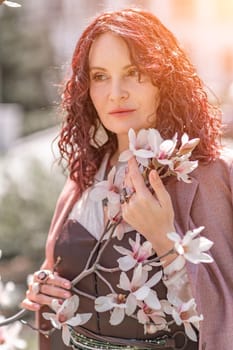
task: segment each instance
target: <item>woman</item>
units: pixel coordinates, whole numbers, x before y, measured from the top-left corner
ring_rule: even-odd
[[[51,226],[46,247],[46,259],[41,270],[34,274],[34,281],[30,286],[22,306],[33,311],[41,310],[43,304],[58,310],[72,294],[71,282],[78,275],[75,287],[80,300],[72,299],[81,315],[71,336],[66,324],[67,318],[62,310],[54,321],[58,328],[62,328],[63,340],[76,349],[206,349],[229,349],[232,341],[232,305],[233,275],[230,262],[233,255],[233,241],[232,188],[233,184],[232,161],[219,147],[220,123],[220,111],[209,104],[202,83],[193,67],[173,36],[153,14],[140,9],[126,9],[121,11],[104,13],[95,19],[86,29],[77,43],[72,62],[72,75],[66,84],[63,100],[66,116],[61,132],[59,144],[62,157],[68,161],[70,176],[59,199]],[[166,177],[163,182],[156,169],[151,171],[146,184],[134,155],[129,159],[126,167],[117,161],[129,147],[128,131],[132,142],[143,128],[143,135],[151,133],[159,139],[170,139],[169,144],[184,147],[184,132],[194,141],[192,157],[193,167],[199,160],[199,165],[190,175],[191,181],[185,177],[186,182],[177,180],[174,176]],[[204,225],[203,233],[207,238],[205,251],[214,242],[210,255],[202,259],[212,264],[177,263],[181,258],[172,240],[179,240],[176,235],[168,237],[168,233],[176,231],[181,237],[188,231]],[[100,237],[109,217],[119,222],[117,228],[123,227],[125,231],[120,240],[113,235],[102,255],[98,258],[105,241]],[[129,251],[130,245],[139,252],[147,253],[147,264],[142,263],[138,257],[133,256],[134,272],[123,265],[122,254]],[[93,201],[98,193],[99,198],[107,197],[110,206],[113,193],[120,201],[120,216],[105,207],[106,201]],[[83,269],[92,266],[91,258],[96,259],[102,268],[81,278]],[[58,334],[54,333],[49,339],[41,336],[41,348],[52,348]],[[144,279],[140,286],[133,290],[133,283],[141,270],[141,276],[152,276],[154,282]],[[127,294],[136,300],[137,313],[127,308],[130,304]],[[44,318],[55,318],[47,313],[41,319],[41,328],[44,329]],[[100,128],[106,135],[105,141],[100,141],[99,133]],[[155,256],[159,257],[160,263],[149,265]],[[121,176],[121,191],[114,189]],[[99,187],[104,192],[102,196],[95,189]],[[110,182],[116,169],[115,183]],[[195,236],[201,229],[192,232]],[[135,156],[138,147],[135,143]]]

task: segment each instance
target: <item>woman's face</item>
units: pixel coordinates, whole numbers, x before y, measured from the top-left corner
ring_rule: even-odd
[[[119,135],[123,134],[127,134],[129,129],[132,128],[136,131],[142,128],[156,127],[156,112],[159,102],[159,91],[157,87],[153,85],[149,77],[144,75],[139,79],[139,72],[130,57],[130,53],[126,42],[120,37],[109,32],[101,35],[93,42],[89,55],[90,96],[101,121],[105,128]]]

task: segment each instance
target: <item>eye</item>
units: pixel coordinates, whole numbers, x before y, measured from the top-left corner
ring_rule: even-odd
[[[91,75],[91,80],[98,82],[99,81],[103,81],[107,79],[108,77],[108,75],[104,73],[100,72],[97,72]]]
[[[130,68],[127,72],[127,76],[132,77],[140,78],[138,77],[140,77],[140,71],[135,67]]]

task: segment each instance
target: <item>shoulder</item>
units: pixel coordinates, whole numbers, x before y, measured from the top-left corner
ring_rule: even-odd
[[[231,179],[233,175],[233,150],[228,149],[224,148],[218,158],[206,164],[202,164],[200,161],[198,168],[194,171],[193,170],[192,176],[198,180],[200,182],[209,183],[221,178],[222,181],[226,181],[227,182],[232,181]]]

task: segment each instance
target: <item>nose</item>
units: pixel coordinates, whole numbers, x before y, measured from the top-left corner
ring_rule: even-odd
[[[112,101],[116,101],[116,102],[124,100],[128,98],[129,96],[129,92],[124,83],[121,79],[112,79],[109,94],[109,99]]]

